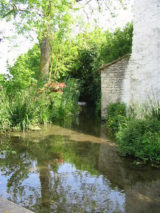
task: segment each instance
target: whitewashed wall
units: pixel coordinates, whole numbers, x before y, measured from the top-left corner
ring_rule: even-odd
[[[117,63],[105,68],[102,72],[101,75],[102,101],[102,118],[105,118],[107,112],[106,108],[109,103],[118,102],[116,101],[124,102],[128,105],[138,105],[145,104],[149,102],[153,104],[158,101],[160,102],[160,0],[134,0],[134,27],[133,38],[132,53],[127,67],[127,63],[122,66],[123,63],[121,61],[117,61]],[[118,85],[117,82],[122,82]]]
[[[130,85],[131,86],[127,85],[129,93],[126,96],[125,102],[128,104],[135,104],[148,102],[149,98],[153,100],[154,95],[160,102],[160,0],[135,0],[134,5],[134,31],[132,53],[131,58],[129,63],[128,70],[130,77]]]

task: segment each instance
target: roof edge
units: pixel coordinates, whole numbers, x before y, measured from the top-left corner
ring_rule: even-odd
[[[106,68],[107,68],[112,65],[122,60],[123,60],[123,59],[128,57],[129,59],[130,55],[131,54],[127,54],[123,56],[107,64],[103,65],[99,68],[99,71],[101,71],[105,69]]]

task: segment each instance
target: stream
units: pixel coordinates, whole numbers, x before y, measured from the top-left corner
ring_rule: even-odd
[[[130,213],[160,213],[160,170],[148,166],[138,167],[133,164],[133,160],[120,157],[117,152],[116,145],[106,135],[104,124],[97,120],[91,110],[84,107],[78,118],[75,120],[74,125],[64,124],[66,125],[51,125],[45,126],[39,131],[32,131],[24,133],[13,133],[9,136],[1,136],[0,141],[0,196],[31,210],[38,213],[50,213],[54,212],[59,213]]]

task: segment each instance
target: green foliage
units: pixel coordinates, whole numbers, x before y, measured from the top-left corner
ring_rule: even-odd
[[[9,108],[9,99],[7,98],[5,90],[1,88],[0,91],[0,131],[8,129],[10,127],[10,123]]]
[[[35,0],[10,0],[9,2],[6,0],[1,0],[0,5],[0,16],[1,18],[5,18],[8,20],[14,19],[14,23],[17,27],[19,31],[19,32],[23,32],[31,30],[35,30],[38,35],[40,40],[44,37],[48,36],[52,31],[53,30],[54,32],[58,30],[63,28],[63,34],[68,26],[67,22],[68,23],[71,22],[71,11],[73,8],[74,4],[74,0],[53,0],[55,1],[47,0],[41,0],[43,1]]]
[[[78,47],[72,40],[67,38],[67,41],[66,39],[64,40],[58,38],[58,34],[54,34],[54,42],[52,42],[52,47],[51,45],[52,50],[51,57],[50,69],[51,75],[51,79],[60,80],[60,81],[64,80],[70,71],[72,66],[73,66],[74,60],[75,59],[77,55],[77,51]]]
[[[5,80],[5,75],[4,74],[0,74],[0,88],[1,86]]]
[[[101,60],[100,52],[101,46],[105,39],[105,34],[101,29],[97,28],[91,32],[86,32],[78,34],[76,38],[75,44],[77,47],[77,54],[75,58],[74,59],[69,76],[79,79],[80,85],[80,100],[85,101],[89,103],[96,104],[100,103],[100,90],[101,92],[100,85],[100,74],[98,70],[102,63]]]
[[[106,40],[102,45],[101,52],[101,56],[102,58],[104,63],[108,63],[121,57],[129,53],[131,53],[132,43],[133,25],[128,23],[124,29],[123,30],[119,29],[119,28],[114,31],[116,32],[110,33],[111,32],[106,32]]]
[[[98,70],[101,65],[106,62],[103,56],[106,55],[108,61],[116,59],[121,55],[118,54],[113,57],[113,53],[116,48],[119,53],[123,55],[129,52],[129,49],[131,49],[131,32],[129,35],[128,31],[131,30],[131,26],[129,24],[123,31],[117,30],[113,33],[105,32],[99,29],[96,29],[91,32],[87,32],[78,34],[75,38],[61,37],[60,31],[55,32],[52,36],[51,45],[50,73],[50,78],[59,81],[63,81],[67,78],[75,78],[79,80],[80,89],[80,100],[86,101],[89,103],[95,104],[98,112],[100,111],[100,74]],[[36,83],[38,77],[40,56],[40,47],[37,43],[34,47],[25,54],[19,57],[13,67],[9,68],[10,72],[13,77],[6,85],[8,91],[20,91],[21,89],[25,89]],[[106,50],[104,47],[110,48]],[[119,37],[120,34],[124,35]],[[125,52],[122,51],[124,48]]]
[[[52,105],[50,107],[50,113],[51,119],[53,122],[58,120],[59,121],[64,121],[70,118],[74,115],[75,115],[78,109],[78,102],[79,94],[77,81],[73,79],[70,79],[66,81],[66,83],[67,87],[65,88],[64,89],[63,95],[62,95],[58,93],[51,93],[50,96]]]
[[[36,117],[36,110],[34,102],[35,97],[35,93],[33,89],[32,90],[24,91],[22,91],[16,94],[12,100],[11,99],[9,104],[10,110],[9,109],[10,114],[10,118],[11,128],[17,127],[18,128],[22,130],[24,130],[29,127],[30,124],[34,122],[33,121]]]
[[[10,92],[8,97],[8,94],[1,91],[0,96],[1,101],[0,104],[0,130],[11,129],[17,129],[24,130],[29,129],[31,125],[35,125],[55,122],[60,120],[63,121],[66,119],[72,121],[72,117],[78,110],[78,103],[77,105],[79,93],[77,88],[77,82],[73,79],[71,79],[66,82],[67,86],[65,89],[63,95],[57,92],[51,92],[47,90],[38,95],[36,87],[31,87],[30,89],[18,91],[12,97]]]
[[[104,32],[99,29],[97,29],[89,33],[79,34],[77,37],[77,41],[79,41],[78,47],[78,53],[73,62],[73,65],[69,74],[71,76],[80,80],[80,99],[97,105],[97,111],[99,111],[98,108],[100,108],[100,74],[98,70],[101,65],[105,63],[108,63],[126,54],[131,52],[132,38],[132,32],[133,28],[132,24],[128,24],[123,30],[117,29],[114,33],[108,32]],[[84,40],[82,43],[81,39]]]
[[[115,134],[117,142],[118,142],[119,146],[119,150],[122,156],[131,156],[138,159],[145,161],[160,162],[160,127],[159,112],[158,108],[154,108],[145,114],[144,114],[142,118],[139,118],[139,119],[135,117],[135,113],[129,114],[127,118],[126,115],[126,108],[125,104],[115,103],[114,104],[110,104],[107,108],[107,128],[108,128]]]
[[[98,54],[95,48],[90,48],[86,49],[79,50],[77,60],[75,61],[75,65],[70,75],[80,80],[80,100],[81,100],[94,103],[98,96],[100,92],[100,74],[98,71],[97,60],[96,62],[97,54]]]
[[[118,131],[120,126],[124,124],[127,118],[126,117],[126,108],[125,104],[121,103],[112,103],[107,106],[107,116],[106,120],[107,128],[109,128],[111,131],[116,132]]]
[[[35,107],[36,112],[37,110],[36,119],[38,124],[45,124],[53,122],[51,120],[51,114],[52,110],[54,111],[55,109],[53,107],[53,99],[50,98],[50,94],[47,92],[45,91],[37,97],[36,98],[34,103]],[[55,101],[57,101],[56,96],[54,100]]]
[[[13,78],[4,85],[9,95],[10,92],[12,97],[15,92],[23,90],[36,84],[39,71],[44,71],[41,65],[39,66],[43,60],[40,57],[40,51],[44,57],[45,49],[40,48],[41,41],[45,38],[48,38],[49,42],[48,51],[50,55],[47,59],[43,58],[45,62],[50,62],[50,79],[58,80],[61,81],[68,77],[79,79],[80,85],[80,99],[89,102],[93,103],[97,106],[97,110],[100,111],[100,74],[97,70],[103,63],[107,63],[131,51],[132,35],[132,25],[128,24],[124,30],[117,29],[114,33],[108,32],[103,32],[99,29],[96,29],[91,32],[87,32],[81,33],[74,38],[70,38],[69,32],[73,21],[72,12],[76,10],[75,5],[76,1],[72,0],[44,0],[40,1],[36,0],[20,0],[12,1],[3,0],[0,4],[0,17],[9,20],[14,19],[14,22],[20,32],[22,32],[30,30],[35,31],[38,37],[39,44],[34,46],[27,54],[20,56],[14,66],[9,68],[11,74]]]
[[[83,33],[79,33],[76,37],[70,37],[70,38],[65,35],[65,37],[61,38],[58,31],[52,35],[51,48],[50,72],[50,78],[56,80],[63,81],[67,78],[74,78],[79,79],[80,83],[80,87],[81,95],[82,99],[88,99],[88,101],[95,102],[100,95],[100,73],[97,71],[100,65],[100,56],[99,58],[100,48],[102,43],[105,39],[105,35],[103,31],[99,29],[95,29],[95,30],[89,33],[87,32]],[[82,97],[85,95],[87,97]]]
[[[125,156],[132,156],[142,160],[159,161],[160,161],[160,121],[157,121],[159,120],[152,118],[154,119],[141,119],[143,120],[133,119],[131,120],[126,123],[126,126],[121,127],[119,131],[116,135],[117,140],[119,144],[119,148],[122,155]]]
[[[18,57],[18,58],[12,67],[10,66],[8,66],[10,76],[6,76],[5,82],[4,80],[3,82],[3,86],[6,90],[8,95],[10,95],[12,96],[18,92],[27,89],[27,88],[37,84],[38,73],[39,71],[39,66],[40,50],[38,45],[34,45],[34,47],[25,54]]]
[[[99,29],[96,29],[91,32],[80,33],[74,37],[70,37],[68,36],[64,38],[66,39],[59,39],[58,33],[54,33],[53,37],[52,46],[52,55],[51,66],[52,78],[57,80],[61,80],[65,78],[66,76],[71,77],[76,77],[78,80],[81,76],[81,74],[77,74],[79,69],[83,66],[83,72],[85,68],[85,63],[85,61],[83,65],[83,60],[84,60],[82,55],[86,53],[91,60],[89,65],[87,66],[91,66],[94,67],[95,61],[99,59],[98,55],[100,51],[100,47],[105,38],[105,35],[103,31]],[[86,67],[87,71],[89,67]],[[94,64],[91,63],[93,62]]]
[[[31,31],[37,34],[38,41],[41,46],[40,50],[41,52],[39,74],[39,80],[44,81],[48,80],[49,76],[48,77],[49,71],[48,64],[51,63],[51,68],[54,61],[54,54],[55,56],[54,50],[58,43],[59,45],[65,37],[66,34],[70,31],[70,27],[73,22],[72,13],[74,9],[75,0],[44,0],[40,1],[36,0],[15,0],[17,1],[12,0],[8,2],[7,0],[0,1],[0,18],[4,18],[8,21],[13,19],[17,29],[19,33],[23,33],[26,31]],[[23,70],[23,63],[21,68],[19,64],[18,66]],[[44,65],[47,64],[47,66]]]

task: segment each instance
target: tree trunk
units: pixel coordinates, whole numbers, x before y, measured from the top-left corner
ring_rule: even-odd
[[[49,37],[45,37],[42,39],[41,46],[41,51],[40,64],[39,77],[39,81],[44,81],[48,80],[49,74],[49,66],[50,54],[50,50]]]

